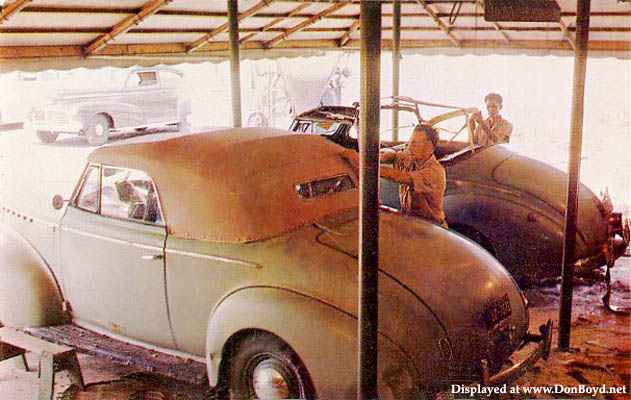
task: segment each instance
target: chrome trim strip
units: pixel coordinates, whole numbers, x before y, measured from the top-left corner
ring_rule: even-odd
[[[458,180],[448,179],[448,182],[452,182],[455,187],[472,186],[470,187],[481,188],[500,193],[511,195],[518,198],[522,197],[520,193],[514,190],[502,188],[487,184],[475,182],[466,181]]]
[[[157,247],[138,243],[126,241],[105,236],[91,233],[63,226],[62,225],[61,230],[97,239],[108,241],[114,243],[128,245],[137,248],[162,252],[164,250],[160,247]]]
[[[258,264],[241,260],[230,258],[218,256],[195,253],[167,248],[166,250],[165,250],[167,254],[173,254],[177,255],[188,256],[196,258],[205,259],[215,261],[219,261],[228,263],[257,268],[258,269],[263,267]]]

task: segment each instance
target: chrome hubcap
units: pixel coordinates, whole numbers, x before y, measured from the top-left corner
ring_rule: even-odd
[[[253,378],[252,384],[256,398],[262,400],[270,400],[285,399],[289,397],[290,391],[287,381],[283,374],[279,371],[270,363],[264,361],[258,364],[254,369],[252,378]]]
[[[95,128],[95,133],[96,131],[97,136],[101,136],[103,135],[105,131],[105,127],[101,124],[97,124]]]

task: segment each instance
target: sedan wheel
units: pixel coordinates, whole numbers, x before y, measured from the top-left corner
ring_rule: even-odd
[[[111,126],[110,121],[108,117],[102,114],[98,114],[92,118],[86,132],[86,137],[89,144],[93,146],[98,146],[102,145],[106,143],[109,137],[109,133]]]
[[[313,398],[306,370],[294,352],[278,338],[270,334],[264,333],[259,333],[249,336],[240,341],[233,350],[229,368],[228,384],[230,393],[230,398],[234,400],[253,399],[267,400],[288,399],[309,399]]]

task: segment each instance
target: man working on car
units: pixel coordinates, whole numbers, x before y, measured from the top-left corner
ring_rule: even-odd
[[[436,129],[429,125],[421,124],[416,126],[404,151],[397,153],[389,149],[382,150],[379,160],[383,163],[393,162],[393,166],[382,165],[380,169],[380,176],[386,179],[400,183],[399,191],[400,210],[403,214],[417,216],[431,221],[447,228],[442,203],[446,186],[446,171],[434,156],[435,147],[439,137]]]
[[[436,159],[433,153],[438,139],[438,133],[432,126],[420,124],[416,126],[405,150],[399,153],[391,149],[383,149],[380,154],[380,163],[387,163],[392,162],[394,166],[380,165],[380,176],[386,179],[391,180],[400,184],[399,193],[401,214],[411,215],[429,220],[444,227],[447,227],[443,210],[442,203],[446,185],[446,174],[444,168]],[[358,170],[359,161],[356,151],[348,150],[340,154],[353,164],[354,168]]]
[[[485,102],[489,116],[485,121],[480,111],[473,114],[470,121],[474,132],[474,143],[483,146],[487,146],[499,143],[508,143],[513,129],[512,124],[506,120],[502,118],[499,112],[502,107],[502,97],[496,93],[490,93],[485,98]]]

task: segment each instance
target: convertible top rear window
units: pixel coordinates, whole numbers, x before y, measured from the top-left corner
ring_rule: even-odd
[[[295,188],[301,198],[308,199],[323,196],[328,194],[332,194],[352,189],[356,187],[355,184],[349,176],[345,174],[296,184]]]

